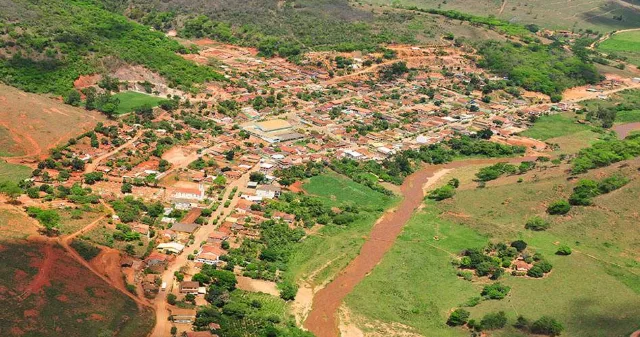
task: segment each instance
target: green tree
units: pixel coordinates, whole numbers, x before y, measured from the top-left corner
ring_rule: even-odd
[[[470,316],[470,312],[466,310],[461,308],[458,308],[451,313],[447,321],[447,325],[452,326],[459,326],[463,325],[467,323]]]
[[[563,325],[554,319],[548,316],[543,316],[531,325],[531,332],[537,334],[552,336],[559,336],[564,329]]]
[[[505,312],[501,311],[497,313],[489,313],[484,315],[480,323],[483,329],[490,330],[500,329],[506,326],[507,318]]]
[[[169,293],[166,298],[168,303],[171,305],[175,305],[177,302],[177,296],[175,294],[171,293]]]
[[[556,252],[557,255],[570,255],[572,252],[571,248],[569,246],[565,245],[561,245]]]
[[[552,215],[562,215],[566,214],[570,211],[571,207],[571,206],[568,201],[564,200],[558,200],[549,205],[546,212]]]
[[[79,92],[73,89],[69,91],[68,91],[64,98],[64,103],[67,104],[74,106],[79,106],[81,102],[81,96]]]

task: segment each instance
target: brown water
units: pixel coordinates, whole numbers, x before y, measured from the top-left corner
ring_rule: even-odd
[[[617,133],[619,139],[623,139],[627,137],[632,131],[640,130],[640,122],[633,122],[631,123],[616,125],[611,128]]]
[[[337,275],[335,279],[314,295],[311,311],[303,325],[318,337],[335,337],[339,336],[337,312],[343,300],[364,277],[380,262],[384,255],[393,245],[397,237],[418,206],[422,203],[424,198],[423,187],[436,172],[442,169],[457,168],[469,165],[493,164],[499,162],[519,162],[527,160],[536,160],[535,156],[515,159],[473,159],[458,161],[442,165],[426,165],[421,169],[406,178],[400,189],[403,199],[395,210],[385,213],[375,225],[357,257]]]

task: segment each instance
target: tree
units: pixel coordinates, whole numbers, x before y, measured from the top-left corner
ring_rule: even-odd
[[[562,255],[566,256],[571,254],[572,252],[571,248],[570,247],[566,245],[563,245],[559,247],[556,253],[558,255]]]
[[[497,313],[489,313],[485,315],[482,319],[480,323],[483,329],[492,330],[499,329],[505,327],[507,322],[507,318],[505,312],[501,311]]]
[[[461,308],[458,308],[451,313],[446,323],[450,326],[460,326],[466,324],[470,315],[469,311],[466,310]]]
[[[228,161],[232,161],[234,159],[235,155],[235,154],[234,150],[230,150],[226,152],[225,157]]]
[[[79,92],[73,89],[72,89],[65,95],[64,99],[64,103],[67,104],[74,106],[79,106],[81,102],[81,96]]]
[[[176,326],[172,326],[170,332],[172,336],[176,336],[177,332],[177,328]]]
[[[516,248],[517,251],[520,252],[524,251],[526,248],[527,247],[527,243],[525,241],[521,240],[515,240],[517,241],[513,241],[510,246]]]
[[[493,136],[493,132],[488,128],[486,128],[482,130],[477,132],[477,136],[482,139],[489,139]]]
[[[255,182],[261,183],[265,181],[266,179],[265,174],[261,172],[252,172],[250,175],[250,181]]]
[[[558,200],[549,205],[546,212],[552,215],[562,215],[567,214],[570,210],[571,206],[568,201],[564,200]]]
[[[132,187],[133,187],[131,183],[126,182],[121,185],[121,192],[124,194],[128,193],[132,193]]]
[[[135,114],[144,120],[149,120],[153,119],[153,107],[150,105],[144,105],[135,109]]]
[[[175,294],[171,293],[169,293],[166,298],[168,303],[171,305],[175,305],[177,302],[177,296]]]
[[[563,325],[554,319],[550,317],[546,316],[542,316],[541,318],[534,322],[531,326],[531,332],[535,334],[541,334],[551,336],[559,336],[564,329]]]
[[[278,287],[280,291],[280,297],[286,301],[294,300],[297,294],[298,289],[298,285],[288,281],[285,281],[278,284]]]
[[[18,197],[23,193],[23,191],[16,183],[12,182],[2,182],[4,183],[0,183],[0,193],[1,193],[7,196],[10,200],[10,202],[14,203],[16,202]]]
[[[510,290],[510,286],[503,285],[500,283],[493,283],[495,284],[484,286],[483,291],[482,290],[481,295],[489,299],[503,299],[508,294]]]
[[[459,179],[455,178],[452,178],[447,184],[454,187],[454,188],[458,188],[460,184],[460,183]]]

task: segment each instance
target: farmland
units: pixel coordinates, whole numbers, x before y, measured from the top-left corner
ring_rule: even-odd
[[[554,271],[542,280],[508,276],[501,278],[502,283],[512,287],[509,297],[502,301],[485,301],[469,309],[472,318],[478,319],[488,312],[505,311],[512,323],[518,314],[534,320],[543,315],[551,315],[564,324],[567,336],[619,336],[627,334],[637,328],[638,307],[632,304],[640,299],[640,285],[636,276],[640,270],[637,260],[637,233],[632,225],[635,216],[632,203],[640,192],[640,183],[635,179],[622,189],[595,199],[595,207],[574,207],[569,216],[550,219],[552,228],[544,232],[525,231],[523,223],[532,215],[544,215],[544,209],[549,202],[568,196],[572,183],[567,183],[562,174],[562,168],[526,173],[523,183],[516,183],[517,177],[502,178],[483,189],[476,189],[469,177],[461,180],[461,188],[452,200],[436,204],[431,202],[410,221],[396,244],[370,276],[363,281],[345,301],[356,315],[373,321],[402,323],[423,334],[437,332],[443,336],[465,335],[461,332],[444,324],[449,311],[474,296],[478,296],[485,281],[468,282],[456,276],[456,269],[450,263],[451,259],[463,249],[484,247],[488,242],[501,242],[519,239],[526,241],[532,249],[543,254],[554,266]],[[628,168],[611,167],[590,173],[591,177],[607,176],[619,171],[631,177],[639,162],[635,159]],[[554,255],[558,244],[567,244],[574,247],[574,254],[567,256]],[[498,336],[518,336],[517,330],[509,327],[494,334]],[[583,282],[586,274],[594,282]]]
[[[591,129],[589,126],[577,123],[578,116],[574,114],[555,114],[557,115],[544,116],[540,117],[531,128],[521,134],[523,136],[541,140],[546,140],[552,138],[570,135]]]
[[[391,202],[393,198],[372,190],[343,176],[333,173],[329,173],[310,178],[308,183],[304,184],[304,188],[308,193],[319,197],[324,201],[334,206],[346,203],[372,209],[382,209]]]
[[[636,30],[632,31],[622,32],[613,34],[606,40],[599,44],[598,50],[605,53],[614,54],[620,56],[627,57],[629,61],[637,66],[640,66],[640,31]]]
[[[117,114],[122,114],[134,111],[137,108],[148,106],[157,106],[160,101],[164,100],[163,98],[145,94],[131,91],[128,91],[114,94],[112,98],[118,99],[120,102],[116,111]]]

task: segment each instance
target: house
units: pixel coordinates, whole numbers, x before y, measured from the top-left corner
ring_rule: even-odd
[[[281,190],[281,188],[276,186],[268,185],[259,185],[256,189],[256,196],[263,198],[272,199],[280,196]]]
[[[216,265],[221,261],[220,258],[221,255],[224,255],[225,251],[217,245],[203,245],[200,251],[196,257],[194,261],[210,265]]]
[[[166,253],[171,253],[178,254],[182,252],[184,250],[185,246],[182,244],[175,242],[171,242],[167,243],[162,243],[157,246],[157,249]]]
[[[194,309],[172,309],[170,318],[174,323],[178,323],[191,324],[195,321],[196,315],[196,310]]]
[[[189,224],[185,223],[177,223],[172,225],[171,229],[176,232],[179,232],[191,234],[195,232],[200,226],[197,224],[193,223]]]
[[[531,269],[533,265],[528,263],[523,260],[518,260],[514,263],[515,269],[516,271],[521,272],[526,272],[530,269]]]
[[[166,264],[167,266],[168,260],[168,256],[157,252],[152,252],[145,260],[146,267],[155,272],[160,272],[164,271]]]
[[[228,239],[229,238],[228,234],[220,231],[214,231],[208,235],[207,243],[218,243],[218,244]]]
[[[291,223],[295,221],[295,217],[294,215],[278,211],[277,211],[273,213],[273,217],[272,218],[276,220],[281,220],[287,223]]]
[[[205,189],[203,184],[199,184],[197,189],[193,188],[179,188],[175,189],[172,195],[173,200],[178,199],[190,200],[201,201],[205,199]]]
[[[200,288],[199,282],[195,281],[184,281],[180,283],[179,291],[183,294],[197,294],[198,292],[199,286]]]

